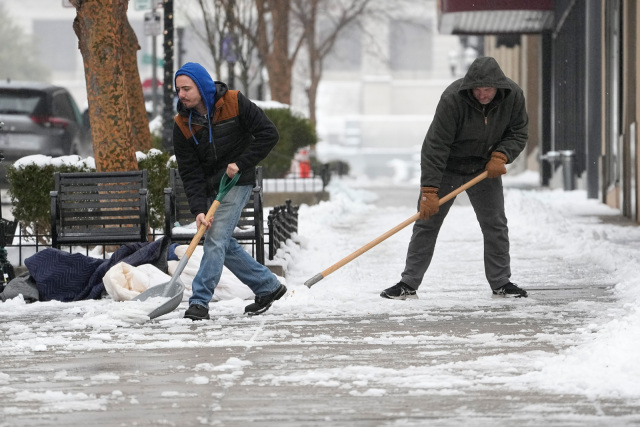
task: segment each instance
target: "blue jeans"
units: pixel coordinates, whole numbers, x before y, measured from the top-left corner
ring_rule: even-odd
[[[234,186],[223,199],[216,212],[211,226],[204,235],[204,253],[200,267],[192,283],[193,294],[189,300],[190,304],[198,304],[208,308],[212,296],[221,276],[224,265],[240,280],[248,286],[258,296],[268,295],[276,290],[280,285],[275,275],[265,266],[257,262],[237,241],[232,235],[240,217],[242,210],[248,201],[252,190],[250,185],[244,186]]]

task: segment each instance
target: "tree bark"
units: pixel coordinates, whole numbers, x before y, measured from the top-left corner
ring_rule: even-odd
[[[69,0],[76,8],[77,15],[74,20],[73,27],[78,39],[84,65],[96,168],[99,171],[125,171],[138,169],[134,146],[132,144],[132,121],[130,115],[127,81],[126,67],[124,43],[129,43],[121,36],[126,33],[123,27],[127,19],[128,0]]]
[[[147,152],[151,147],[151,133],[149,127],[149,121],[147,115],[141,81],[137,63],[137,51],[141,49],[136,35],[127,18],[123,24],[123,28],[124,32],[122,36],[124,52],[123,56],[125,80],[128,103],[128,110],[131,121],[131,134],[130,141],[135,151]]]
[[[294,60],[289,55],[289,24],[290,4],[289,0],[271,0],[268,1],[271,12],[273,29],[273,41],[272,48],[269,52],[266,57],[265,63],[269,71],[269,80],[272,97],[275,100],[287,104],[291,104],[291,84],[292,68]]]

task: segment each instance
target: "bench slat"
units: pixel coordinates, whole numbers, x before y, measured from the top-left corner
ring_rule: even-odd
[[[55,189],[51,194],[51,211],[52,247],[59,248],[61,244],[74,245],[120,244],[147,241],[149,225],[147,187],[147,171],[115,172],[55,173]]]

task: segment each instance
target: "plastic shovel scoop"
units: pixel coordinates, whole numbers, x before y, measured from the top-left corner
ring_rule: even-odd
[[[132,301],[146,301],[152,298],[156,298],[161,299],[162,303],[149,314],[149,318],[152,319],[171,312],[181,303],[185,287],[183,283],[180,279],[180,276],[203,235],[206,230],[206,225],[200,225],[195,235],[189,245],[170,281],[159,285],[153,286],[133,298]],[[225,172],[220,184],[217,196],[206,215],[207,220],[211,220],[224,197],[237,182],[240,177],[239,171],[232,179],[229,179]]]

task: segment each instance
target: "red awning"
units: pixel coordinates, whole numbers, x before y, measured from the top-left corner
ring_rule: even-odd
[[[552,29],[554,15],[553,0],[438,0],[439,30],[440,34],[506,34],[537,33]]]

